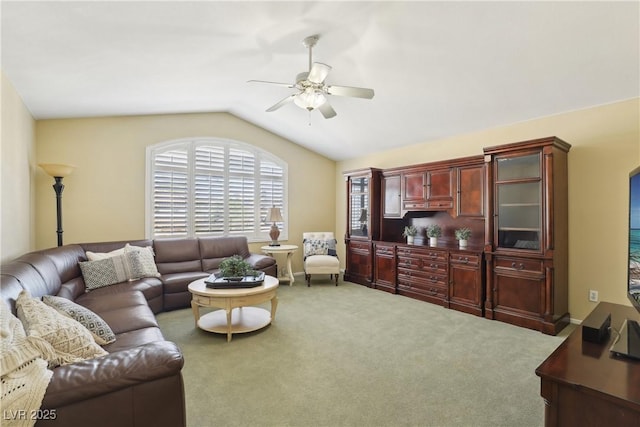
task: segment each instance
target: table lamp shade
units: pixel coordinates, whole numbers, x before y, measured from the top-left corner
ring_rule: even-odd
[[[283,220],[280,209],[276,207],[273,207],[269,209],[269,212],[266,221],[269,222],[282,222]]]

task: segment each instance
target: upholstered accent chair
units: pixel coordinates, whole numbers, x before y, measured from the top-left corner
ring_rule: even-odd
[[[305,279],[310,287],[312,274],[329,274],[332,280],[335,275],[335,285],[338,285],[340,269],[339,262],[336,251],[336,240],[333,232],[303,232],[303,249]]]

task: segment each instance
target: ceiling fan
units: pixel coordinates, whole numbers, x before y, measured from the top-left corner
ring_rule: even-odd
[[[324,82],[327,76],[332,67],[326,64],[318,62],[312,62],[312,49],[316,44],[319,39],[319,35],[313,35],[303,39],[303,45],[309,49],[309,71],[299,73],[294,84],[255,80],[248,80],[252,82],[264,83],[297,89],[297,92],[288,96],[266,110],[268,112],[274,111],[291,102],[293,102],[300,107],[311,111],[318,109],[327,120],[337,115],[337,113],[329,103],[326,95],[353,97],[369,99],[373,98],[374,94],[374,89],[355,87],[328,85]]]

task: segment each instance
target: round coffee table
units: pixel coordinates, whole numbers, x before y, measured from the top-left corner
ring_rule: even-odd
[[[188,289],[192,294],[191,304],[195,320],[196,326],[207,331],[217,333],[226,333],[228,343],[231,339],[233,333],[240,333],[258,330],[268,325],[274,320],[278,302],[276,292],[279,285],[278,278],[266,275],[262,285],[251,288],[238,288],[216,289],[206,287],[204,277],[189,284]],[[212,307],[224,309],[210,312],[200,317],[199,307]],[[259,304],[271,300],[271,311],[258,307],[251,307],[251,305]]]

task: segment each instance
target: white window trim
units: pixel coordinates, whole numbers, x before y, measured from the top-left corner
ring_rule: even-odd
[[[221,144],[251,152],[258,158],[269,160],[283,168],[283,207],[282,212],[283,222],[279,228],[280,232],[279,240],[288,240],[288,164],[284,160],[269,152],[251,144],[230,139],[211,137],[194,137],[165,141],[146,147],[145,196],[145,239],[155,239],[153,229],[153,219],[154,215],[152,194],[153,184],[153,166],[156,153],[166,151],[172,148],[179,148],[188,147],[188,187],[193,190],[195,163],[195,148],[199,145],[212,145]],[[193,198],[189,197],[187,202],[189,215],[186,235],[177,235],[174,237],[195,237],[193,214]],[[258,232],[254,235],[247,236],[248,242],[271,242],[268,232]],[[256,227],[259,231],[262,218],[256,216],[254,219]],[[256,206],[260,207],[258,190],[256,194]],[[228,171],[225,167],[224,175],[228,176]],[[224,233],[225,236],[237,234]],[[258,168],[260,162],[255,162]]]

